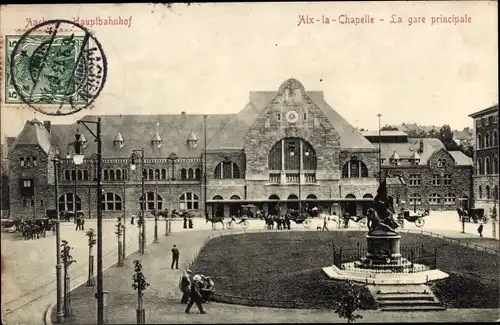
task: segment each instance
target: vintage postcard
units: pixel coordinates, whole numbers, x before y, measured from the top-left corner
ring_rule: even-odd
[[[0,6],[1,208],[1,324],[291,323],[490,322],[499,320],[499,210],[498,1],[407,1],[403,2],[330,2],[4,5]]]

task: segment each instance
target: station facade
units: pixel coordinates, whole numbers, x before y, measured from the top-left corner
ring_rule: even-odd
[[[452,187],[455,198],[470,196],[471,163],[457,153],[447,152],[441,144],[429,144],[430,139],[405,139],[404,149],[392,150],[394,146],[362,133],[352,126],[325,101],[322,91],[306,91],[301,83],[294,79],[288,79],[275,91],[250,92],[249,103],[237,114],[216,114],[205,116],[182,113],[177,115],[102,115],[103,171],[103,217],[115,217],[127,213],[136,213],[143,203],[146,210],[190,211],[212,215],[227,216],[238,213],[243,206],[252,205],[270,212],[280,203],[293,209],[318,207],[330,213],[359,215],[370,206],[379,184],[379,165],[383,169],[381,174],[387,179],[390,194],[397,198],[397,204],[404,204],[418,190],[420,194],[419,205],[436,209],[456,209],[450,203],[430,198],[426,184],[428,176],[439,173],[440,177],[448,177],[443,168],[447,167],[458,182],[447,184],[446,190]],[[44,215],[47,209],[55,209],[56,203],[60,211],[83,210],[86,215],[96,216],[96,144],[92,135],[79,125],[59,125],[33,120],[28,122],[9,149],[10,191],[10,204],[11,216],[31,217]],[[75,166],[71,158],[76,132],[83,135],[85,159],[83,165]],[[144,149],[144,168],[130,169],[132,153]],[[62,159],[57,174],[59,182],[57,199],[54,194],[55,169],[52,161],[56,155]],[[420,185],[409,191],[408,183],[416,173],[421,174]],[[414,155],[406,157],[411,146],[420,157],[416,165]],[[141,176],[145,181],[145,196],[141,195]],[[85,116],[84,120],[95,120],[98,116]],[[442,167],[440,158],[449,162]],[[445,193],[440,189],[434,188],[435,193]],[[394,151],[400,159],[393,160]]]

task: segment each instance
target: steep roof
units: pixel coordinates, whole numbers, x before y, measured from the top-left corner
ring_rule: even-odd
[[[423,152],[419,152],[420,158],[419,165],[423,165],[427,164],[428,160],[432,155],[435,152],[440,149],[445,148],[441,141],[439,139],[431,138],[409,138],[408,142],[390,143],[381,143],[381,157],[388,162],[388,159],[396,152],[400,159],[412,159],[414,152],[419,150],[420,146],[420,140],[424,141],[423,142]]]
[[[261,112],[278,94],[278,92],[262,91],[257,92],[250,92],[250,101],[239,114],[236,115],[212,141],[208,146],[208,150],[225,149],[243,149],[245,136]],[[305,93],[318,107],[328,119],[340,136],[341,149],[374,149],[374,147],[364,136],[333,109],[324,99],[322,91],[310,91]]]
[[[496,104],[492,106],[482,110],[469,114],[469,117],[474,118],[479,117],[483,115],[489,114],[499,110],[499,106],[500,105]]]
[[[174,151],[179,157],[199,157],[203,151],[204,131],[204,120],[203,115],[180,114],[178,115],[101,115],[102,131],[101,131],[104,156],[108,158],[119,157],[130,157],[133,150],[144,148],[145,158],[166,157]],[[77,129],[89,140],[88,145],[85,149],[85,155],[89,155],[96,153],[97,147],[93,137],[84,126],[75,124],[67,125],[55,125],[51,127],[52,140],[62,154],[66,154],[68,144],[74,141],[74,135]],[[225,114],[208,115],[206,120],[207,130],[207,144],[235,115]],[[191,132],[196,132],[201,145],[194,148],[186,145]],[[164,142],[160,148],[151,146],[151,141],[156,135],[156,131]],[[125,141],[123,148],[114,146],[113,141],[119,132]],[[98,116],[86,116],[81,120],[89,120],[96,121]],[[95,126],[90,126],[95,134]]]
[[[399,160],[401,159],[396,151],[394,151],[390,158],[392,160]]]
[[[278,92],[264,91],[257,92],[250,92],[250,102],[236,115],[233,118],[212,141],[208,144],[207,149],[209,150],[224,149],[243,149],[245,136],[258,116],[262,111],[278,94]]]
[[[355,128],[334,110],[324,99],[323,92],[321,91],[317,91],[313,92],[307,92],[307,94],[322,111],[326,115],[330,122],[338,133],[340,137],[340,144],[342,149],[373,149],[375,148],[372,143],[365,138],[360,131]]]
[[[380,132],[380,136],[383,137],[388,136],[386,137],[397,136],[407,136],[407,133],[397,130],[381,130]],[[377,137],[379,136],[379,132],[377,131],[361,131],[361,134],[366,137],[368,136],[371,137]]]
[[[461,166],[472,166],[473,164],[473,160],[462,152],[460,151],[448,151],[448,153],[452,156],[455,161],[456,165]]]
[[[13,148],[19,145],[39,145],[44,152],[48,154],[51,146],[50,135],[43,123],[36,119],[26,122],[23,129],[15,140],[11,147]]]

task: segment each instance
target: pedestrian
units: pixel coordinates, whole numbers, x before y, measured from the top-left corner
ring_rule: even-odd
[[[84,231],[85,219],[82,215],[80,223],[81,228],[79,229],[83,231]]]
[[[326,231],[329,231],[328,226],[327,228],[328,220],[326,214],[323,219],[324,219],[322,231],[326,229]]]
[[[200,314],[206,314],[206,313],[203,309],[202,302],[202,298],[200,289],[202,279],[200,275],[196,274],[193,278],[193,281],[191,285],[190,298],[184,313],[189,314],[190,310],[195,302],[200,312]]]
[[[210,297],[214,289],[215,285],[213,281],[210,276],[205,276],[201,275],[202,278],[204,283],[203,287],[201,288],[202,302],[205,303],[209,301],[210,299]]]
[[[481,221],[479,226],[477,230],[481,238],[482,237],[484,236],[482,234],[483,230],[483,222]]]
[[[175,244],[173,247],[171,251],[172,253],[172,258],[171,269],[173,269],[175,263],[176,269],[179,269],[178,265],[179,261],[179,251]]]
[[[131,225],[134,225],[135,215],[132,215],[131,220]]]
[[[191,283],[190,276],[192,272],[190,269],[187,269],[181,279],[180,287],[183,294],[181,301],[181,303],[186,304],[188,303],[190,295]]]

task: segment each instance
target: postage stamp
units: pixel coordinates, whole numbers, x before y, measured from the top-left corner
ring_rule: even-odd
[[[5,35],[5,49],[6,67],[4,104],[25,104],[39,112],[49,115],[66,115],[73,114],[91,105],[98,96],[105,84],[107,72],[107,61],[101,46],[95,37],[83,27],[73,22],[61,20],[55,20],[42,23],[29,30],[24,35]],[[70,24],[74,33],[59,33],[64,24]]]

